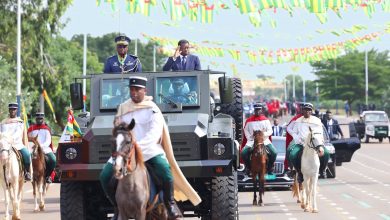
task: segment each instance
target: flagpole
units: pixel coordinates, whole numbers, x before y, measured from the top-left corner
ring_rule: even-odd
[[[18,105],[21,106],[20,103],[21,105],[21,0],[18,0],[17,3],[17,86],[16,91],[17,89],[16,96]],[[20,116],[20,108],[18,108],[17,113],[18,116]]]
[[[87,64],[87,34],[84,34],[84,43],[83,60],[83,76],[86,76]],[[86,80],[84,77],[83,82],[83,112],[86,112]]]
[[[135,48],[134,55],[137,56],[137,39],[135,39]]]
[[[156,47],[154,44],[153,49],[153,71],[156,72]]]

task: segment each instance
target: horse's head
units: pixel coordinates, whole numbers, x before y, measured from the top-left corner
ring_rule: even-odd
[[[9,157],[10,152],[12,145],[12,140],[11,136],[5,133],[0,133],[0,160],[3,161],[7,160]]]
[[[39,152],[41,148],[41,147],[38,141],[38,136],[34,136],[36,137],[30,137],[28,138],[29,142],[32,142],[33,143],[32,150],[32,159],[37,159],[39,154]]]
[[[324,137],[322,131],[322,127],[317,126],[319,127],[309,127],[309,132],[305,142],[305,146],[307,146],[313,149],[318,153],[319,153],[319,148],[324,146]]]
[[[112,155],[114,160],[114,171],[116,179],[122,179],[125,174],[126,174],[127,170],[126,166],[131,156],[131,152],[134,152],[135,141],[131,132],[135,125],[134,118],[129,125],[128,123],[122,122],[114,127],[113,132],[113,144],[115,147],[115,151]]]
[[[260,151],[261,147],[262,149],[264,145],[264,133],[260,130],[255,130],[253,134],[254,140],[254,152],[259,151]]]

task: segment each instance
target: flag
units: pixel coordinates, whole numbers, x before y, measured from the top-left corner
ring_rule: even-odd
[[[205,4],[204,3],[201,7],[200,11],[201,13],[201,23],[212,23],[213,21],[214,5],[208,6]]]
[[[274,3],[273,0],[258,0],[259,6],[259,8],[260,10],[267,9],[274,7]]]
[[[57,123],[55,115],[55,112],[49,97],[48,96],[48,95],[45,89],[44,88],[42,94],[48,105],[51,111],[52,111],[54,122]]]
[[[310,9],[309,7],[310,12],[315,13],[326,13],[325,2],[322,0],[310,0]]]
[[[256,11],[256,9],[252,1],[253,0],[239,0],[237,1],[238,5],[238,8],[239,6],[240,12],[241,14],[245,13],[254,12]]]
[[[69,109],[68,112],[67,122],[66,129],[67,134],[68,134],[72,137],[81,137],[83,135],[81,131],[80,127],[75,119],[73,114],[73,110],[71,109]]]
[[[190,1],[188,1],[188,11],[189,17],[191,21],[197,21],[198,19],[198,3]]]

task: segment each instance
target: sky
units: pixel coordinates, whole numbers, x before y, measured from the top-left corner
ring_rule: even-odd
[[[68,39],[77,34],[87,34],[95,37],[114,32],[124,33],[132,39],[136,38],[144,42],[148,41],[141,34],[178,40],[183,39],[198,43],[208,40],[222,42],[224,46],[233,43],[240,45],[249,45],[250,49],[266,48],[275,50],[279,48],[297,48],[317,46],[340,42],[374,32],[383,30],[386,24],[390,22],[390,13],[386,13],[378,6],[371,19],[365,15],[362,9],[354,10],[350,9],[346,12],[341,13],[341,19],[332,12],[328,12],[328,21],[322,25],[315,15],[300,9],[294,10],[292,18],[287,12],[281,10],[269,12],[262,21],[261,27],[255,27],[250,23],[247,15],[241,15],[238,9],[219,10],[219,14],[214,14],[214,22],[210,24],[202,24],[198,22],[192,22],[187,18],[177,22],[172,22],[168,14],[163,13],[161,7],[152,10],[150,18],[139,14],[130,14],[126,12],[124,0],[117,0],[117,8],[113,11],[111,6],[103,1],[98,7],[95,0],[74,0],[73,4],[68,9],[62,19],[67,24],[60,34]],[[259,64],[250,66],[251,62],[247,59],[245,54],[241,55],[241,61],[234,61],[229,54],[225,52],[225,58],[212,58],[200,56],[203,70],[209,68],[213,70],[224,71],[231,75],[232,71],[230,64],[234,63],[242,79],[256,79],[258,74],[273,77],[275,81],[282,82],[285,76],[296,73],[306,80],[316,80],[313,70],[309,64],[288,63],[269,65]],[[380,39],[358,47],[360,51],[375,49],[379,51],[390,50],[390,34],[385,34]],[[350,29],[355,25],[361,25],[368,28],[354,34],[344,34],[340,36],[330,33],[333,31],[340,32],[344,29]],[[230,47],[225,48],[237,49],[243,51],[248,48],[240,46]],[[271,19],[276,20],[276,27],[272,27],[270,23]],[[168,26],[163,24],[164,22],[175,23],[175,26]],[[210,65],[212,61],[218,63],[218,66]]]

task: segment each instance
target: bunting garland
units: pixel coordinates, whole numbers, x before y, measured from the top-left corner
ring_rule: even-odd
[[[305,9],[309,12],[315,14],[322,24],[327,21],[327,14],[328,10],[334,11],[341,19],[341,10],[347,11],[351,6],[354,10],[362,9],[367,16],[371,17],[376,10],[376,6],[381,7],[384,12],[390,12],[390,0],[256,0],[233,0],[231,5],[221,1],[212,1],[214,2],[203,0],[161,0],[159,5],[167,15],[167,2],[169,5],[169,13],[172,21],[180,21],[183,17],[188,16],[191,21],[205,23],[213,23],[213,17],[218,8],[226,10],[232,8],[237,8],[241,14],[247,14],[251,23],[256,27],[260,27],[261,23],[260,16],[264,14],[268,10],[272,10],[276,13],[278,9],[287,10],[292,16],[293,8],[301,8]],[[157,0],[125,0],[127,11],[131,14],[140,13],[146,16],[150,16],[152,6],[157,6]],[[106,0],[103,2],[111,4],[111,8],[115,11],[116,5],[116,0]],[[96,0],[96,5],[101,6],[102,0]],[[273,19],[270,24],[275,28],[276,24]],[[199,20],[199,12],[201,16]],[[259,14],[257,16],[253,14]]]

